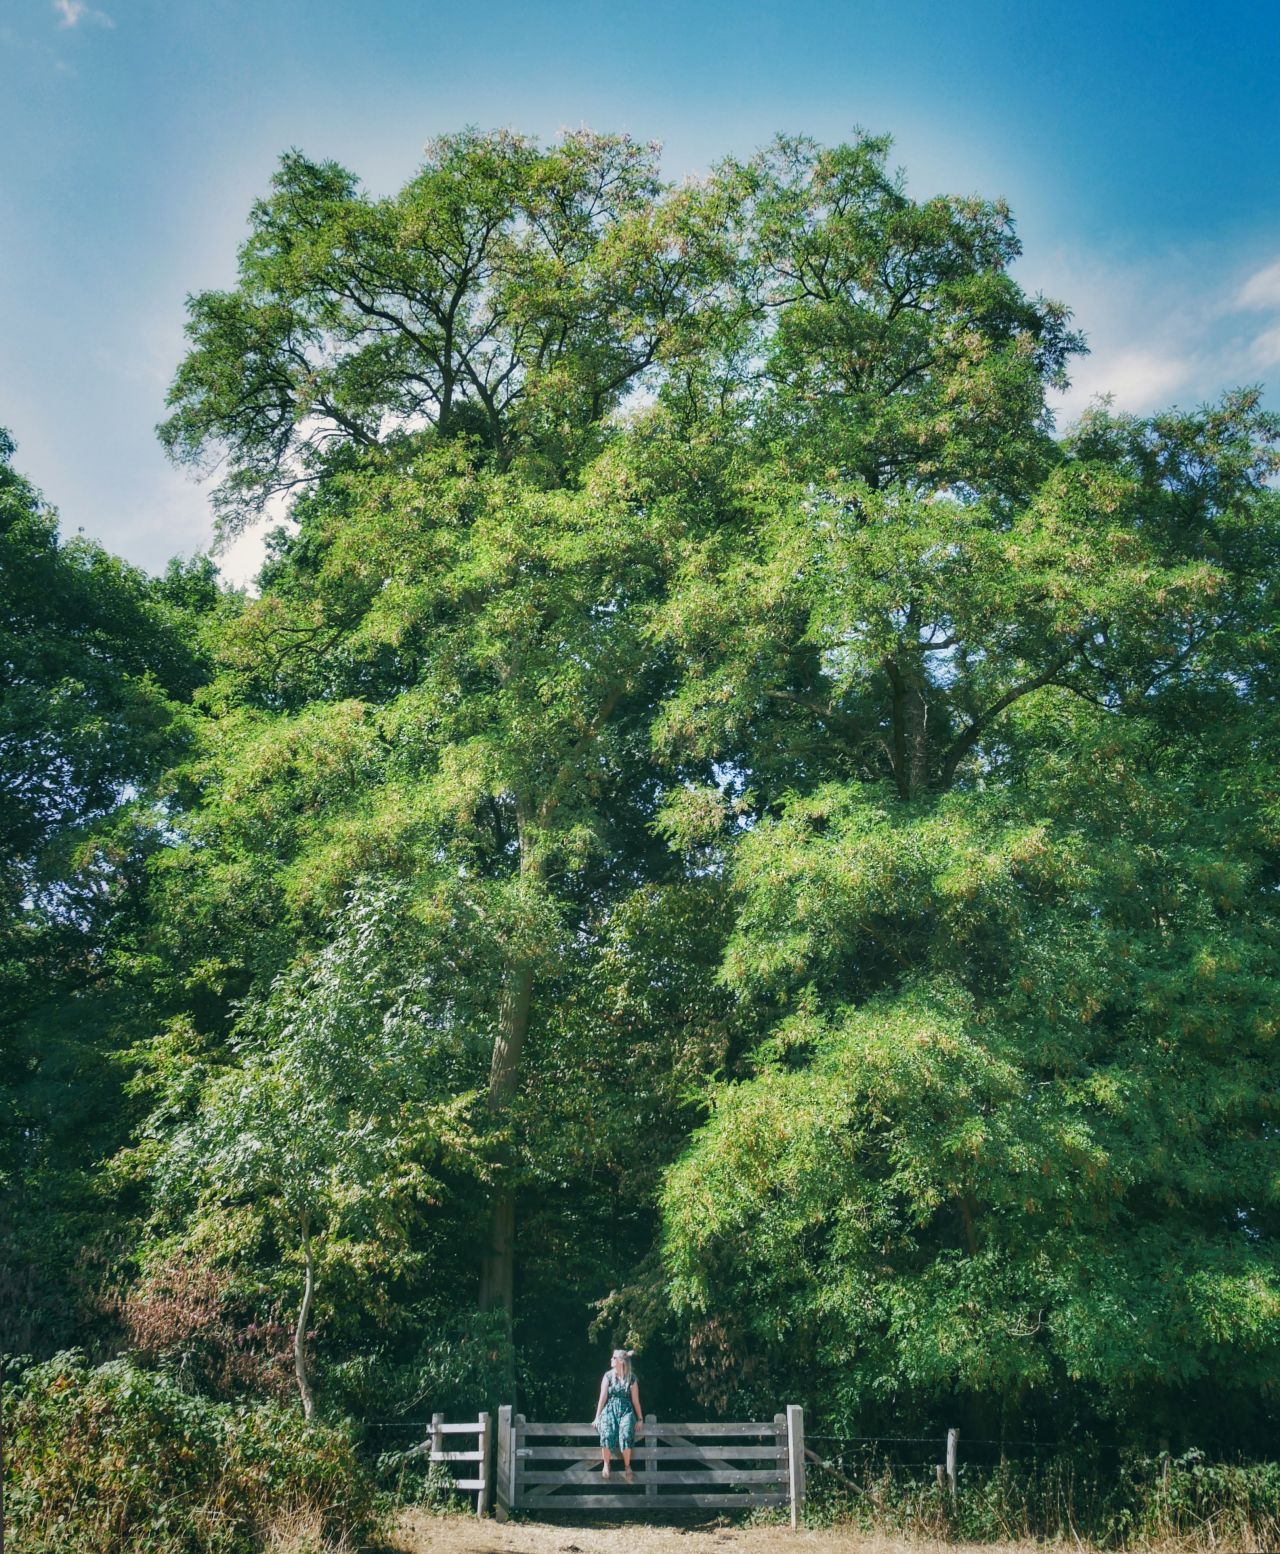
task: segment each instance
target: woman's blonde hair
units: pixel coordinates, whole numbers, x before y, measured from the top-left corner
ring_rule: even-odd
[[[617,1359],[622,1359],[624,1363],[623,1379],[630,1383],[634,1378],[634,1374],[630,1359],[635,1355],[635,1350],[615,1349],[611,1356],[610,1373],[612,1373],[613,1366],[612,1362]]]

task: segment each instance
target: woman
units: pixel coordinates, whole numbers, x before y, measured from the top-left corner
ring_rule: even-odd
[[[638,1388],[630,1363],[634,1350],[614,1349],[611,1359],[611,1367],[602,1378],[594,1424],[598,1430],[601,1445],[603,1478],[609,1479],[611,1471],[611,1450],[621,1450],[627,1483],[634,1482],[631,1460],[634,1437],[643,1427],[643,1416]]]

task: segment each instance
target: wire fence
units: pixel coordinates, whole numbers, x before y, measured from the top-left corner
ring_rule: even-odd
[[[1125,1458],[1177,1464],[1186,1457],[1202,1469],[1243,1467],[1265,1459],[1244,1450],[1193,1448],[1188,1453],[1116,1438],[1047,1438],[966,1436],[962,1430],[957,1435],[955,1462],[958,1472],[1003,1468],[1032,1467],[1070,1460],[1078,1464],[1117,1468]],[[805,1432],[811,1466],[839,1471],[876,1468],[936,1470],[944,1464],[948,1454],[946,1430],[928,1435],[864,1435]],[[920,1447],[934,1447],[932,1454],[921,1457]]]
[[[819,1461],[810,1465],[842,1469],[847,1466],[866,1467],[870,1459],[878,1458],[894,1468],[934,1470],[946,1457],[947,1428],[924,1434],[861,1434],[806,1431],[806,1444]],[[961,1430],[958,1436],[958,1468],[993,1467],[1052,1457],[1113,1457],[1125,1449],[1138,1450],[1136,1443],[1092,1436],[1080,1438],[988,1437],[968,1435]],[[431,1432],[432,1420],[364,1420],[365,1431],[412,1433],[424,1440]],[[1201,1451],[1197,1460],[1206,1466],[1229,1466],[1253,1459],[1242,1453],[1213,1454]],[[929,1456],[900,1451],[903,1447],[934,1447]],[[1146,1454],[1156,1459],[1162,1455],[1160,1448],[1149,1448]]]

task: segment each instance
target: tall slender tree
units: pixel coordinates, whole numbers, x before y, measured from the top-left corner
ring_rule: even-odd
[[[639,675],[650,533],[626,534],[631,515],[606,470],[581,485],[614,431],[614,416],[630,391],[701,350],[713,316],[704,304],[727,264],[715,241],[717,201],[697,188],[661,195],[653,148],[583,132],[545,151],[519,135],[466,133],[433,143],[421,173],[390,200],[369,200],[343,169],[285,157],[269,198],[255,207],[236,290],[192,299],[189,354],[176,376],[163,437],[175,454],[195,461],[220,448],[229,468],[218,498],[228,533],[282,492],[301,492],[292,598],[273,588],[244,626],[271,661],[346,647],[396,661],[389,680],[369,697],[387,703],[392,772],[401,751],[415,751],[424,823],[451,826],[504,882],[508,905],[485,916],[506,946],[487,1090],[495,1118],[507,1113],[519,1084],[538,961],[557,932],[551,873],[571,868],[592,830],[591,795],[609,761],[601,747]],[[514,1197],[505,1181],[495,1191],[481,1277],[481,1303],[512,1309]]]

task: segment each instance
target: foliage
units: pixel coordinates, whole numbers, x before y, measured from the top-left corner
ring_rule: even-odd
[[[742,1031],[757,1033],[749,1075],[714,1088],[711,1117],[667,1176],[663,1197],[667,1285],[705,1402],[723,1410],[799,1394],[839,1425],[944,1397],[979,1421],[1028,1409],[1086,1418],[1097,1411],[1167,1429],[1193,1396],[1227,1435],[1240,1428],[1242,1400],[1276,1396],[1275,1117],[1269,1075],[1275,1031],[1274,658],[1277,422],[1248,390],[1196,413],[1140,421],[1096,409],[1065,439],[1050,438],[1043,396],[1073,345],[1055,308],[1005,328],[976,298],[1014,300],[1000,272],[1012,249],[954,244],[975,334],[956,358],[955,283],[884,265],[877,216],[891,196],[864,158],[809,152],[771,188],[786,215],[766,250],[781,299],[764,401],[741,439],[752,473],[749,514],[689,538],[654,628],[682,671],[654,726],[664,749],[695,749],[716,761],[717,785],[670,795],[658,823],[690,860],[725,871],[734,911],[721,968]],[[979,411],[998,375],[999,457],[973,438]],[[885,391],[881,348],[900,328],[912,370]],[[877,405],[848,414],[864,380]],[[969,209],[972,234],[999,214]]]
[[[501,1312],[471,1312],[446,1327],[432,1322],[429,1313],[422,1319],[418,1347],[405,1358],[388,1348],[358,1354],[329,1365],[325,1371],[326,1394],[334,1406],[360,1420],[370,1421],[371,1440],[381,1441],[380,1428],[402,1428],[402,1422],[415,1422],[437,1410],[452,1420],[475,1418],[500,1392],[502,1377],[508,1373],[510,1336]]]
[[[281,1523],[309,1523],[317,1531],[316,1549],[357,1547],[374,1531],[376,1520],[374,1492],[345,1426],[301,1422],[295,1410],[271,1403],[232,1406],[186,1391],[164,1373],[145,1371],[124,1360],[93,1368],[77,1353],[65,1353],[18,1374],[5,1388],[6,1468],[5,1502],[16,1554],[111,1554],[125,1547],[149,1554],[255,1554]]]
[[[1212,1462],[1194,1447],[1176,1457],[1131,1455],[1120,1464],[1104,1460],[1095,1448],[985,1464],[959,1463],[956,1502],[936,1484],[935,1473],[869,1458],[858,1465],[856,1490],[843,1472],[838,1478],[823,1465],[812,1469],[806,1491],[806,1520],[809,1525],[836,1525],[882,1535],[952,1539],[975,1543],[1062,1541],[1109,1549],[1168,1547],[1251,1549],[1268,1547],[1275,1540],[1280,1491],[1274,1462]]]
[[[1,462],[7,695],[0,758],[9,806],[5,987],[18,1011],[0,1080],[20,1124],[0,1161],[10,1199],[39,1202],[0,1285],[28,1315],[5,1340],[48,1355],[62,1333],[146,1356],[158,1396],[178,1378],[233,1408],[295,1382],[308,1413],[350,1412],[377,1454],[380,1428],[518,1399],[528,1414],[578,1416],[599,1345],[639,1343],[650,1408],[759,1413],[796,1398],[826,1427],[865,1434],[928,1406],[984,1439],[1022,1427],[1070,1441],[1105,1420],[1132,1456],[1172,1443],[1256,1452],[1273,1438],[1280,1373],[1276,1182],[1277,698],[1280,425],[1250,386],[1202,408],[1135,419],[1100,405],[1060,431],[1049,406],[1082,344],[1063,305],[1018,287],[1013,217],[999,201],[911,198],[880,137],[827,148],[794,136],[676,187],[659,178],[656,148],[581,130],[553,142],[471,130],[436,140],[404,188],[375,199],[347,169],[290,152],[253,211],[232,287],[194,297],[162,437],[175,458],[219,465],[223,536],[268,511],[281,518],[253,599],[220,591],[202,560],[149,580],[57,531],[34,490]],[[1082,1504],[1080,1487],[988,1477],[963,1502],[973,1536],[1015,1528],[1021,1504]],[[1112,1476],[1087,1492],[1089,1525],[1115,1540],[1177,1519]],[[930,1484],[885,1490],[885,1505],[940,1512]],[[85,1287],[114,1291],[88,1323]]]
[[[170,1370],[184,1385],[215,1397],[235,1397],[247,1394],[286,1396],[291,1387],[287,1369],[291,1332],[275,1311],[258,1321],[256,1312],[246,1309],[229,1270],[196,1255],[176,1253],[166,1259],[156,1256],[144,1274],[114,1298],[106,1296],[103,1303],[124,1332],[130,1352],[148,1366]]]
[[[1267,1080],[1276,1028],[1274,924],[1258,890],[1266,878],[1265,837],[1246,811],[1221,806],[1209,773],[1168,768],[1140,731],[1106,731],[1059,775],[1054,813],[1000,793],[955,793],[916,813],[869,788],[826,790],[794,800],[741,844],[736,875],[742,906],[724,973],[749,996],[769,998],[781,1017],[757,1054],[758,1078],[720,1091],[713,1117],[667,1183],[668,1245],[675,1300],[689,1312],[734,1312],[745,1346],[777,1356],[772,1385],[811,1385],[830,1418],[854,1420],[878,1397],[1027,1394],[1078,1383],[1122,1414],[1139,1393],[1148,1418],[1192,1387],[1223,1399],[1275,1384],[1280,1281],[1273,1240],[1272,1099]]]
[[[267,1213],[280,1240],[300,1243],[306,1271],[295,1349],[299,1388],[307,1415],[312,1407],[304,1342],[315,1288],[327,1258],[344,1255],[394,1266],[396,1236],[438,1187],[428,1168],[437,1154],[467,1155],[469,1092],[456,1090],[468,1058],[445,1008],[433,1004],[430,975],[399,984],[392,980],[387,940],[396,933],[404,891],[375,889],[352,896],[331,940],[314,961],[279,979],[263,1003],[247,1008],[231,1047],[236,1062],[203,1078],[191,1118],[172,1130],[152,1166],[161,1204],[186,1198],[206,1208],[248,1202]],[[178,1071],[178,1090],[154,1120],[157,1131],[192,1089],[191,1071]]]
[[[525,135],[467,131],[432,141],[420,172],[394,197],[374,201],[346,169],[291,153],[283,158],[269,198],[255,204],[236,290],[193,298],[188,329],[191,349],[174,381],[163,439],[176,454],[198,460],[219,444],[229,453],[229,472],[218,495],[225,522],[234,527],[276,492],[322,476],[352,451],[459,438],[474,441],[496,465],[539,485],[559,485],[595,451],[606,415],[653,362],[682,351],[687,333],[699,330],[696,284],[707,275],[686,263],[690,230],[699,224],[698,192],[657,203],[656,147],[582,130],[543,150]]]
[[[151,579],[79,537],[60,541],[56,514],[12,464],[13,441],[0,430],[0,1098],[9,1125],[0,1133],[0,1284],[0,1346],[23,1351],[64,1340],[84,1315],[86,1247],[102,1240],[104,1213],[89,1174],[97,1160],[126,1140],[133,1119],[120,1093],[122,1049],[128,1047],[130,1011],[123,985],[134,956],[147,861],[163,843],[163,819],[146,797],[189,739],[187,703],[211,666],[201,641],[201,621],[222,609],[208,559],[173,564],[162,578]]]

